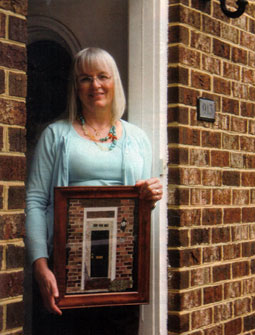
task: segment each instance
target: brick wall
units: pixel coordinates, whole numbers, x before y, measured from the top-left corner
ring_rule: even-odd
[[[23,318],[23,275],[24,253],[23,237],[24,235],[24,191],[25,169],[25,149],[26,145],[25,132],[26,111],[25,107],[26,85],[26,51],[25,47],[26,37],[26,16],[27,4],[25,0],[16,0],[12,1],[0,1],[0,334],[22,334]]]
[[[169,35],[168,102],[169,174],[169,264],[169,309],[168,328],[169,334],[202,335],[231,335],[240,334],[255,335],[255,158],[255,5],[251,0],[245,14],[234,20],[228,18],[221,12],[219,1],[187,0],[169,0]],[[206,97],[214,100],[216,104],[216,121],[213,123],[197,121],[196,101],[198,97]],[[236,2],[228,0],[228,5]]]
[[[137,208],[133,199],[116,199],[97,199],[97,202],[89,199],[71,199],[68,206],[69,222],[67,232],[67,292],[87,292],[100,289],[106,291],[112,291],[117,289],[121,291],[131,288],[136,289],[136,279],[132,269],[135,267],[133,256],[137,240],[137,222],[134,222],[135,212]],[[92,231],[101,231],[109,231],[108,270],[108,275],[103,277],[101,281],[97,278],[91,277],[89,269],[91,258],[91,237]],[[84,289],[82,289],[82,268],[84,255],[87,268],[84,269]],[[124,232],[121,228],[121,223],[124,217],[127,222]],[[114,266],[115,274],[112,279],[109,269]],[[116,254],[116,264],[114,265],[111,253]],[[84,237],[86,241],[86,250],[83,249]],[[114,233],[114,224],[116,224],[116,230]],[[84,208],[88,211],[84,215]],[[97,212],[92,210],[98,208]],[[116,219],[115,214],[113,207],[116,211]],[[96,242],[100,245],[100,240]],[[114,245],[116,245],[116,250],[114,250]]]

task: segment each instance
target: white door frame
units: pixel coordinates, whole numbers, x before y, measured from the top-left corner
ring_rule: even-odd
[[[166,193],[167,185],[167,122],[166,118],[167,112],[167,69],[168,13],[168,0],[129,0],[129,62],[128,66],[129,70],[128,77],[129,79],[128,120],[144,129],[151,141],[153,152],[153,161],[152,176],[160,176],[164,189],[164,197],[153,213],[151,243],[151,271],[150,304],[147,306],[142,306],[140,310],[140,335],[167,335],[167,329],[167,218]]]

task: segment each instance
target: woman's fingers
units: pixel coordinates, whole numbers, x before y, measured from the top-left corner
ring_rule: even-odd
[[[58,307],[56,303],[56,298],[58,298],[59,294],[59,293],[56,280],[54,275],[52,271],[48,268],[47,260],[44,258],[40,258],[34,262],[34,274],[39,286],[41,295],[44,303],[45,308],[50,312],[55,314],[62,315],[62,312]]]
[[[139,186],[140,186],[140,196],[141,198],[146,200],[157,201],[161,199],[163,194],[163,188],[158,178],[152,178],[145,180],[141,180],[137,181],[136,185]]]

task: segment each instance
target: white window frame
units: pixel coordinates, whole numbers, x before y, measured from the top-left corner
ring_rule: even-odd
[[[164,197],[153,213],[151,241],[151,271],[150,304],[146,306],[142,306],[140,310],[140,324],[139,335],[167,335],[167,208],[166,204],[167,174],[167,122],[166,118],[167,112],[167,76],[168,4],[168,0],[129,0],[129,62],[128,66],[129,70],[128,76],[129,80],[128,116],[128,120],[144,129],[151,141],[153,152],[153,159],[152,176],[160,176],[164,189]]]

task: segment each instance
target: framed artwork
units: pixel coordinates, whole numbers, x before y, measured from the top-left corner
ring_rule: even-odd
[[[149,302],[150,233],[150,223],[151,211],[149,203],[139,198],[139,188],[135,186],[102,186],[98,187],[55,187],[54,230],[54,272],[58,284],[59,292],[58,306],[63,309],[88,307],[139,304],[145,304]]]

